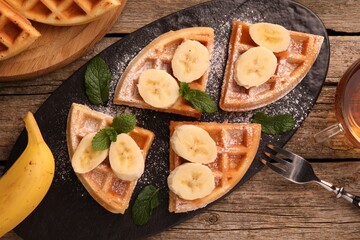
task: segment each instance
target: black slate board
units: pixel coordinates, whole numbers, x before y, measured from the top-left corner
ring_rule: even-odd
[[[147,236],[164,230],[199,213],[202,210],[181,214],[169,214],[168,209],[168,190],[166,186],[166,178],[168,174],[168,148],[169,132],[168,128],[170,120],[194,120],[187,117],[121,106],[114,106],[111,99],[106,106],[97,107],[90,104],[85,96],[83,82],[86,64],[59,87],[39,109],[35,115],[45,140],[51,149],[56,159],[56,171],[53,183],[47,195],[34,212],[15,229],[17,234],[26,240],[37,239],[132,239]],[[291,113],[295,118],[297,123],[295,130],[274,138],[263,134],[258,154],[246,175],[234,189],[236,189],[262,168],[262,164],[257,159],[266,142],[282,146],[286,143],[305,119],[316,100],[326,76],[329,62],[329,43],[325,28],[317,16],[304,6],[292,1],[278,0],[274,1],[260,0],[211,1],[173,14],[156,21],[127,36],[105,50],[100,55],[110,66],[113,76],[111,83],[111,94],[121,74],[134,56],[153,39],[164,32],[192,26],[209,26],[215,28],[215,48],[207,91],[218,101],[228,51],[227,47],[232,19],[237,18],[251,23],[260,22],[270,22],[280,24],[291,30],[306,32],[324,36],[325,40],[316,62],[304,80],[292,91],[280,100],[259,110],[243,113],[228,113],[220,111],[214,115],[203,115],[200,121],[210,121],[249,122],[256,111],[263,111],[269,114]],[[95,202],[77,179],[70,166],[66,145],[66,127],[67,115],[72,102],[85,104],[96,110],[115,115],[125,112],[130,112],[136,114],[140,126],[150,129],[156,133],[156,137],[147,159],[146,169],[136,188],[129,208],[124,215],[117,215],[108,212]],[[133,225],[130,209],[140,189],[149,184],[153,184],[161,189],[161,206],[155,210],[149,223],[143,226]],[[12,151],[8,162],[10,167],[26,146],[27,139],[25,131],[20,135]]]

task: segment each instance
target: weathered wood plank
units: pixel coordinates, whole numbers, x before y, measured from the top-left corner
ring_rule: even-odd
[[[344,236],[348,239],[360,239],[360,211],[343,199],[336,199],[333,193],[328,192],[316,184],[298,185],[290,182],[277,175],[266,167],[243,186],[211,207],[195,217],[184,222],[168,230],[149,238],[150,239],[200,239],[206,237],[210,239],[325,239],[340,239]],[[339,186],[344,186],[349,192],[360,194],[360,164],[353,162],[344,162],[340,163],[319,163],[313,164],[316,174],[325,180],[332,181]],[[15,234],[10,232],[4,239],[9,240],[17,239]]]
[[[191,1],[185,0],[174,0],[142,1],[128,0],[127,4],[122,14],[114,26],[111,30],[112,33],[129,33],[157,19],[188,7],[194,6],[200,3],[207,2],[206,0],[195,0]],[[347,32],[360,32],[360,20],[357,16],[360,9],[359,4],[357,0],[347,0],[349,1],[335,0],[331,1],[325,0],[320,0],[316,1],[310,0],[297,0],[301,3],[316,13],[324,23],[325,27],[336,31]]]
[[[353,17],[359,12],[360,8],[358,0],[349,0],[345,1],[341,0],[334,0],[330,1],[326,0],[319,0],[315,1],[311,0],[296,0],[309,8],[318,15],[323,22],[326,28],[329,29],[341,32],[356,33],[360,33],[360,18]]]
[[[318,132],[333,124],[336,124],[336,120],[334,108],[335,96],[336,87],[324,87],[316,103],[311,112],[303,124],[286,145],[286,149],[293,151],[306,158],[324,159],[347,158],[351,158],[360,159],[360,149],[353,146],[349,140],[343,135],[336,136],[323,143],[315,143],[313,135]]]
[[[326,82],[329,83],[337,83],[348,67],[352,65],[356,60],[360,58],[360,33],[359,36],[334,36],[330,37],[330,61],[327,79]]]

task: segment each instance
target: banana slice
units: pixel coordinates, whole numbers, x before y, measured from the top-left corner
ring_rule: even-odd
[[[206,166],[199,163],[187,163],[180,165],[173,170],[168,177],[168,183],[169,189],[180,197],[186,200],[192,200],[202,198],[210,194],[215,188],[215,178],[210,168]]]
[[[170,140],[172,148],[176,154],[185,159],[191,162],[200,163],[209,163],[214,162],[217,157],[217,147],[215,142],[210,136],[208,132],[203,129],[193,125],[183,125],[176,128]]]
[[[290,34],[288,30],[282,26],[276,24],[264,23],[257,23],[249,26],[249,31],[250,35],[254,42],[260,46],[266,47],[267,48],[274,52],[278,52],[285,51],[288,47],[290,44]]]
[[[154,107],[159,108],[167,108],[174,104],[177,100],[179,96],[179,87],[177,81],[169,74],[164,70],[152,69],[148,69],[141,73],[137,87],[141,96],[145,102]]]
[[[180,44],[177,48],[175,52],[171,63],[172,65],[173,74],[179,81],[189,83],[200,78],[204,74],[208,68],[210,64],[210,55],[208,49],[198,41],[191,40],[187,40]]]
[[[252,48],[242,54],[238,59],[235,64],[235,80],[237,84],[244,87],[248,89],[252,87],[256,87],[260,85],[269,80],[271,76],[273,76],[276,70],[277,66],[277,59],[273,52],[266,48],[261,46]]]
[[[117,136],[117,141],[111,143],[109,153],[109,159],[111,167],[116,176],[121,179],[127,181],[131,181],[136,180],[141,177],[144,171],[145,162],[143,156],[139,147],[133,139],[127,134],[122,133]]]
[[[90,133],[85,136],[80,142],[74,153],[74,154],[71,160],[72,166],[75,172],[78,173],[85,173],[90,171],[97,167],[101,162],[105,160],[108,155],[108,149],[100,151],[97,151],[93,149],[92,145],[92,141],[93,139],[96,134],[96,132],[92,133]]]

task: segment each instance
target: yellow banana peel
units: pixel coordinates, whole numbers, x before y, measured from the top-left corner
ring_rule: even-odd
[[[55,164],[53,154],[45,142],[40,131],[33,114],[29,112],[24,119],[25,125],[28,135],[28,143],[26,149],[11,167],[0,179],[0,238],[24,220],[38,205],[43,199],[50,187],[54,176]]]

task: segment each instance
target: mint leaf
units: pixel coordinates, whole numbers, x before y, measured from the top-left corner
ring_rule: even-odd
[[[91,60],[85,71],[85,88],[86,94],[88,98],[91,103],[96,105],[105,103],[109,97],[109,82],[111,78],[111,73],[109,68],[105,61],[99,57],[96,57],[92,60]]]
[[[150,206],[151,204],[151,209],[154,209],[160,205],[160,202],[159,197],[153,197],[151,200]]]
[[[261,112],[259,112],[254,115],[252,122],[255,123],[260,123],[262,126],[262,132],[263,132],[270,135],[278,135],[286,132],[292,130],[295,126],[296,123],[292,115],[288,114],[281,114],[277,115],[269,116]]]
[[[132,216],[133,220],[136,225],[143,225],[147,223],[151,216],[153,208],[154,209],[160,205],[159,194],[159,189],[153,186],[154,185],[150,185],[145,187],[144,188],[138,195],[132,208]]]
[[[115,142],[117,138],[117,133],[115,129],[111,127],[107,127],[100,130],[94,137],[92,141],[92,145],[93,149],[99,151],[107,149],[110,147],[111,142]]]
[[[217,107],[216,105],[208,94],[199,90],[191,89],[187,83],[181,82],[180,84],[180,88],[179,92],[183,97],[186,100],[197,110],[201,112],[209,113],[213,113],[217,111]]]
[[[113,119],[112,126],[101,129],[94,137],[92,141],[92,145],[94,150],[98,150],[99,151],[104,150],[109,148],[111,144],[111,142],[115,142],[117,139],[117,135],[121,133],[127,133],[131,131],[135,126],[136,124],[136,117],[130,114],[123,114]]]
[[[119,116],[114,118],[112,123],[112,127],[116,130],[118,134],[123,133],[127,133],[133,130],[136,125],[136,118],[134,115],[130,114],[123,114]]]
[[[191,89],[188,84],[184,82],[180,82],[180,89],[179,91],[180,95],[184,96],[185,95],[191,90]]]
[[[201,91],[197,90],[193,90],[183,97],[187,100],[188,100],[195,109],[201,112],[209,113],[213,113],[217,111],[217,107],[215,103],[212,100],[209,95]]]

